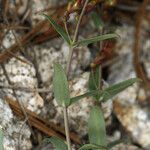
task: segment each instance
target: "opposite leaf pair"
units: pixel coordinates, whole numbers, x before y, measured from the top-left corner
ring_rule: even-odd
[[[98,88],[99,78],[98,80],[99,74],[98,76],[99,72],[97,71],[93,73],[92,74],[94,75],[90,75],[89,86],[89,90],[87,93],[71,98],[70,97],[69,87],[67,79],[65,72],[60,64],[56,63],[54,65],[54,70],[53,85],[54,97],[55,97],[58,104],[63,107],[67,107],[72,104],[78,101],[83,98],[90,96],[94,97],[96,101],[106,101],[108,100],[120,92],[121,92],[127,88],[128,87],[135,83],[135,82],[140,81],[138,78],[132,78],[116,84],[109,87],[103,90],[99,90]]]
[[[97,101],[106,101],[110,99],[117,94],[125,89],[130,86],[137,81],[141,81],[139,79],[135,78],[129,79],[127,80],[111,86],[103,90],[99,90],[100,75],[99,68],[96,68],[96,70],[91,72],[89,80],[89,89],[90,91],[82,95],[81,95],[71,98],[70,97],[69,87],[67,79],[65,72],[60,64],[56,63],[54,65],[54,74],[53,81],[54,97],[55,97],[58,104],[63,107],[67,107],[72,104],[73,104],[81,99],[86,97],[88,96],[92,96]],[[86,144],[82,146],[79,150],[88,150],[95,149],[104,150],[108,150],[110,149],[117,144],[121,142],[119,141],[111,143],[108,143],[106,133],[105,121],[102,112],[98,106],[93,106],[91,110],[90,117],[89,116],[88,126],[89,144]],[[67,150],[67,145],[61,139],[54,137],[47,139],[55,146],[56,150]]]
[[[86,45],[96,42],[109,39],[113,38],[117,38],[119,36],[116,34],[112,34],[114,33],[102,35],[90,38],[89,39],[85,39],[78,41],[74,43],[73,42],[69,37],[70,37],[64,29],[60,26],[49,16],[45,14],[41,14],[44,16],[48,19],[50,23],[60,35],[68,45],[68,46],[73,47],[75,47],[81,45]]]
[[[78,149],[81,150],[96,150],[94,149],[103,150],[109,150],[116,145],[122,142],[124,142],[124,140],[119,140],[112,142],[108,143],[106,132],[105,120],[104,119],[103,113],[99,107],[97,106],[93,106],[91,110],[89,119],[88,124],[88,132],[89,140],[89,144],[86,144],[82,146],[82,147]]]
[[[80,147],[79,150],[109,150],[116,145],[122,142],[124,142],[124,140],[119,140],[112,142],[108,143],[106,133],[105,121],[103,116],[103,112],[101,111],[99,107],[95,106],[93,106],[91,110],[91,111],[88,123],[88,128],[89,144],[86,144]],[[45,139],[46,142],[51,142],[54,146],[56,150],[68,150],[67,147],[66,143],[61,139],[56,137],[53,137]]]

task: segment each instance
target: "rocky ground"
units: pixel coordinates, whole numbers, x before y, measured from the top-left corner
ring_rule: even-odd
[[[49,122],[51,122],[63,128],[63,122],[62,109],[57,104],[53,96],[52,90],[53,62],[59,62],[64,67],[66,64],[69,49],[66,43],[59,37],[55,37],[36,45],[36,40],[31,40],[29,46],[28,44],[22,49],[26,49],[13,57],[8,59],[5,63],[1,63],[0,70],[0,85],[1,89],[0,94],[0,125],[3,129],[4,137],[3,145],[5,150],[15,150],[19,149],[23,150],[40,149],[40,150],[53,149],[50,144],[47,145],[42,143],[43,139],[48,136],[37,129],[31,129],[31,125],[28,121],[17,116],[14,112],[15,112],[6,100],[8,98],[15,101],[18,101],[20,105],[29,110]],[[125,136],[131,138],[131,142],[127,144],[120,144],[113,148],[113,150],[140,150],[145,149],[150,150],[150,113],[149,106],[146,102],[148,98],[142,86],[135,84],[107,102],[102,104],[102,108],[105,116],[108,133],[108,138],[110,141],[118,139]],[[107,63],[103,66],[105,86],[111,85],[120,81],[136,76],[135,69],[133,63],[133,49],[135,37],[134,38],[135,26],[133,21],[127,21],[118,26],[115,32],[120,36],[117,40],[114,50],[115,55],[112,60]],[[88,80],[90,71],[89,66],[94,57],[97,52],[94,50],[95,44],[94,46],[87,46],[76,48],[72,61],[71,70],[71,75],[69,83],[72,96],[83,94],[88,89]],[[38,12],[49,8],[58,6],[58,2],[63,5],[67,1],[45,0],[47,1],[35,0],[24,0],[22,4],[16,1],[16,6],[13,2],[9,6],[11,11],[7,14],[12,14],[14,9],[18,8],[14,16],[16,20],[19,19],[25,24],[29,24],[30,28],[35,27],[38,22],[44,20],[44,18],[40,16]],[[84,98],[83,100],[73,105],[69,109],[69,115],[70,131],[74,132],[81,139],[86,143],[87,137],[87,122],[89,115],[90,108],[93,104],[92,98]],[[145,19],[141,36],[143,37],[142,42],[141,59],[148,77],[150,78],[150,55],[149,51],[150,47],[149,32],[150,21]],[[14,34],[18,37],[22,37],[31,29],[24,30],[26,31],[6,29],[2,32],[1,53],[12,46],[16,41]],[[91,20],[81,28],[79,39],[83,37],[97,35],[97,32],[94,27]],[[32,135],[33,132],[38,135],[35,141]],[[78,145],[74,145],[75,149],[77,149]]]

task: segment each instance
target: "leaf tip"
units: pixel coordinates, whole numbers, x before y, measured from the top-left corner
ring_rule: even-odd
[[[139,78],[135,77],[136,78],[132,78],[134,82],[143,82],[143,80]]]
[[[44,17],[46,17],[48,16],[44,13],[40,13],[38,14]]]

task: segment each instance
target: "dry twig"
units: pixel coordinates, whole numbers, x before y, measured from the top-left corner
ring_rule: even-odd
[[[61,127],[51,122],[51,123],[38,116],[38,115],[25,108],[25,112],[26,111],[28,116],[28,120],[30,121],[31,126],[37,129],[47,135],[52,136],[56,136],[62,138],[66,139],[65,138],[65,132],[64,128]],[[24,116],[18,103],[19,102],[17,102],[12,99],[8,97],[5,97],[6,100],[12,109],[14,113],[18,116],[23,119],[24,117]],[[73,142],[79,144],[81,144],[80,138],[74,133],[70,132],[70,137]]]
[[[140,58],[141,41],[141,35],[142,27],[142,23],[146,10],[146,8],[149,2],[149,0],[144,0],[138,12],[137,13],[136,18],[136,22],[135,37],[135,41],[133,49],[133,55],[134,53],[133,57],[134,65],[137,76],[143,80],[143,86],[149,98],[150,94],[149,96],[150,86],[150,81],[147,76],[145,72],[143,67],[142,66]]]

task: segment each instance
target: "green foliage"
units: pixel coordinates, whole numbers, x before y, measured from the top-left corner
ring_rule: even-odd
[[[93,108],[91,110],[89,119],[88,124],[88,130],[89,140],[90,144],[86,144],[82,146],[79,150],[97,149],[102,150],[109,150],[113,148],[115,146],[128,140],[122,139],[118,140],[108,143],[107,140],[106,131],[105,122],[104,118],[103,113],[99,107],[97,106],[93,106]]]
[[[125,139],[118,139],[120,140],[116,140],[114,141],[109,143],[107,147],[109,149],[110,149],[117,145],[121,143],[127,143]]]
[[[1,128],[0,129],[0,150],[3,150],[3,132]]]
[[[92,77],[89,81],[91,82],[90,84],[89,82],[89,87],[91,90],[91,91],[88,92],[84,94],[71,98],[70,103],[70,104],[74,104],[75,103],[83,98],[87,97],[92,96],[96,98],[99,97],[99,99],[95,99],[101,101],[106,101],[110,99],[114,96],[121,92],[127,88],[132,85],[136,82],[142,81],[140,79],[136,78],[132,78],[116,84],[109,87],[105,89],[100,91],[101,90],[92,90],[93,89],[95,88],[96,89],[94,86],[95,84],[95,80],[94,83],[92,84],[92,80],[94,80]]]
[[[96,42],[109,39],[113,38],[117,38],[119,36],[115,34],[107,34],[99,36],[94,37],[87,39],[81,40],[77,42],[72,45],[72,41],[70,41],[70,37],[69,39],[67,32],[60,26],[49,16],[45,14],[41,14],[48,19],[50,23],[61,36],[68,44],[68,45],[72,46],[85,45],[86,45]]]
[[[100,90],[100,86],[101,72],[100,73],[101,70],[99,66],[97,67],[96,68],[96,69],[91,71],[89,78],[89,83],[88,81],[89,86],[89,90],[92,91],[96,90]],[[99,100],[100,96],[100,93],[97,94],[92,96],[97,100]]]
[[[95,96],[99,94],[99,90],[93,90],[95,91],[90,91],[84,94],[71,98],[70,103],[71,104],[73,104],[86,97],[92,96],[96,95]]]
[[[96,68],[96,69],[91,71],[89,78],[89,90],[95,90],[99,89],[100,83],[100,77],[101,79],[100,75],[101,75],[99,66],[97,67]]]
[[[76,102],[85,97],[92,96],[96,100],[101,102],[102,101],[106,101],[127,88],[137,81],[141,81],[137,78],[134,78],[118,83],[107,88],[103,90],[100,89],[101,74],[99,66],[98,68],[97,66],[96,70],[91,72],[89,79],[89,90],[87,93],[71,98],[70,97],[69,87],[67,79],[65,72],[60,64],[56,63],[54,65],[53,90],[54,92],[54,97],[55,97],[58,104],[63,107],[66,107]],[[117,144],[121,142],[120,141],[116,141],[108,144],[107,141],[105,123],[102,111],[101,110],[98,106],[93,106],[91,110],[89,119],[88,123],[88,127],[89,143],[91,144],[86,144],[82,146],[79,150],[97,149],[102,150],[106,150],[110,149]],[[74,47],[81,45],[86,45],[100,41],[119,37],[118,36],[118,35],[111,33],[113,34],[107,34],[90,38],[81,40],[74,43],[70,40],[69,36],[65,30],[60,26],[49,16],[45,14],[41,14],[44,16],[48,19],[50,23],[61,36],[73,50]],[[52,143],[54,146],[56,150],[65,150],[69,149],[69,141],[68,144],[68,149],[64,141],[58,138],[54,137],[50,138],[48,138],[47,141]],[[93,19],[95,26],[101,30],[103,28],[103,24],[98,15],[99,14],[93,13]],[[2,146],[2,140],[3,138],[2,131],[0,131],[0,139],[1,145]],[[1,146],[0,150],[3,148]],[[67,126],[64,127],[67,128]],[[66,134],[67,136],[67,131]]]
[[[107,146],[107,142],[106,131],[104,117],[102,112],[99,107],[95,106],[93,106],[93,108],[91,110],[89,119],[88,124],[88,130],[89,140],[91,144],[94,144],[104,146],[104,147]]]
[[[79,150],[94,150],[92,149],[97,150],[97,149],[100,150],[110,150],[117,145],[121,143],[126,143],[124,139],[120,139],[109,143],[108,144],[107,146],[103,146],[95,144],[86,144],[80,147]]]
[[[61,139],[57,137],[50,137],[52,138],[47,138],[43,141],[47,142],[51,142],[55,148],[55,150],[68,150],[67,147],[67,146],[62,139]]]
[[[83,145],[80,149],[79,147],[79,150],[89,150],[94,149],[103,150],[107,150],[107,147],[102,146],[94,144],[87,144]]]
[[[44,16],[48,19],[50,23],[61,36],[68,44],[69,45],[71,45],[71,42],[68,36],[66,31],[60,26],[49,16],[45,14],[41,14]]]
[[[82,46],[86,45],[100,41],[101,41],[114,38],[118,38],[118,36],[119,35],[115,34],[111,33],[113,34],[107,34],[94,37],[86,39],[81,40],[73,44],[75,45],[72,46],[84,45]]]
[[[56,98],[57,102],[59,105],[64,107],[65,106],[69,106],[70,102],[70,98],[69,87],[66,75],[61,65],[57,63],[55,63],[54,66],[54,70],[53,85],[54,97]]]
[[[116,84],[109,87],[104,90],[103,91],[101,95],[100,101],[106,101],[110,99],[114,96],[121,92],[127,88],[132,85],[136,82],[142,81],[140,79],[136,78],[132,78],[127,80],[126,80]]]

